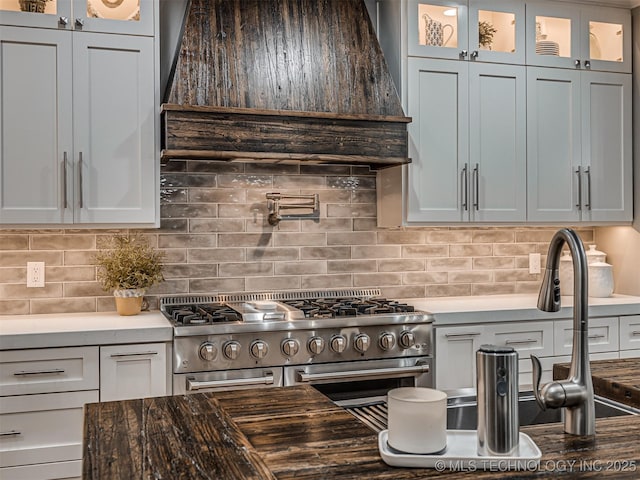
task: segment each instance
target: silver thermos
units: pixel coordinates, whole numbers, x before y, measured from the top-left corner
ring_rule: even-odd
[[[476,353],[478,418],[477,430],[478,438],[478,456],[508,456],[517,453],[519,437],[518,402],[518,353],[511,347],[506,347],[491,345],[482,345]]]

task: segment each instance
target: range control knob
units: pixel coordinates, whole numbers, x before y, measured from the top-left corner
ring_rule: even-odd
[[[354,346],[355,350],[361,353],[365,353],[370,346],[370,338],[367,334],[361,333],[356,336],[354,340]]]
[[[261,340],[256,340],[251,344],[250,348],[250,352],[253,357],[257,359],[263,359],[267,355],[268,351],[268,344]]]
[[[235,360],[238,358],[240,350],[240,343],[236,341],[229,341],[224,344],[223,349],[223,353],[226,358],[231,360]]]
[[[325,343],[323,338],[315,336],[310,339],[308,343],[308,348],[311,353],[317,355],[323,352],[323,351],[325,347]]]
[[[413,333],[409,331],[406,330],[401,332],[399,339],[399,343],[400,345],[403,349],[407,349],[413,347],[415,344],[415,337]]]
[[[390,350],[394,347],[395,343],[395,336],[391,333],[385,332],[380,335],[379,340],[379,345],[381,349],[385,351]]]
[[[342,335],[335,335],[331,338],[330,343],[330,348],[333,352],[337,353],[341,353],[345,350],[346,346],[346,338]]]
[[[214,361],[217,356],[217,351],[216,347],[213,343],[209,342],[203,342],[199,348],[199,354],[200,358],[206,361]]]
[[[299,344],[297,340],[293,339],[284,339],[281,345],[281,349],[284,355],[288,357],[293,357],[298,353],[299,349]]]

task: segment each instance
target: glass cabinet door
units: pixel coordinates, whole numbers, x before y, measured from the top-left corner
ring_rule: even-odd
[[[631,73],[631,21],[629,12],[616,9],[586,8],[582,11],[581,37],[583,53],[583,62],[587,62],[585,67],[594,70],[613,71]]]
[[[154,0],[73,0],[74,26],[75,30],[110,33],[153,35],[154,29]]]
[[[572,8],[534,4],[527,6],[527,63],[534,65],[570,68],[581,67],[582,63],[580,43],[580,9]]]
[[[43,28],[60,28],[58,29],[70,28],[71,6],[71,0],[0,0],[0,24],[6,25],[38,27]]]
[[[470,3],[469,12],[469,53],[471,60],[503,63],[524,64],[525,60],[525,7],[523,2],[506,2],[502,0],[478,0]]]
[[[456,59],[465,57],[468,50],[467,9],[466,2],[459,2],[444,0],[409,0],[408,5],[407,19],[408,25],[408,51],[410,56],[449,58]]]

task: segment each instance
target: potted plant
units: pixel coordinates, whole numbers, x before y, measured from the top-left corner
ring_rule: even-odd
[[[45,13],[46,3],[52,0],[19,0],[20,10],[26,12],[41,13]]]
[[[164,280],[162,261],[165,255],[151,247],[147,239],[139,235],[114,235],[109,240],[106,249],[97,253],[95,258],[98,268],[97,277],[105,291],[113,291],[117,310],[120,315],[135,315],[140,312],[143,298],[146,289]]]
[[[490,22],[484,21],[480,21],[478,25],[479,41],[479,47],[483,47],[491,50],[493,39],[494,34],[498,31],[496,29]]]

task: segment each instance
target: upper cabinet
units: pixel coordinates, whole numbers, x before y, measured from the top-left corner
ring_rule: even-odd
[[[408,54],[412,56],[431,57],[499,63],[523,64],[525,60],[525,4],[519,1],[509,2],[502,0],[480,0],[467,3],[443,0],[409,0],[407,14]]]
[[[52,29],[0,25],[0,110],[0,224],[35,225],[157,226],[159,214],[158,110],[159,106],[157,43],[155,36],[122,34],[124,25],[136,20],[107,20],[114,23],[95,23],[86,16]],[[69,2],[52,0],[45,5],[59,14],[65,8],[85,14],[92,2]],[[28,25],[32,18],[44,18],[52,14],[13,11],[13,18]],[[127,0],[92,0],[106,6],[121,7],[127,5]],[[140,1],[145,8],[137,13],[141,18],[145,11],[152,20],[154,1]],[[112,24],[117,34],[88,32],[88,27],[98,30]],[[2,21],[6,22],[7,15],[2,11]]]
[[[535,2],[527,5],[526,13],[527,31],[527,64],[541,66],[632,73],[631,39],[631,17],[629,11],[613,8],[584,6],[586,7],[559,5],[555,2]]]
[[[154,36],[154,0],[0,0],[0,23],[5,25],[26,26],[95,32]]]

